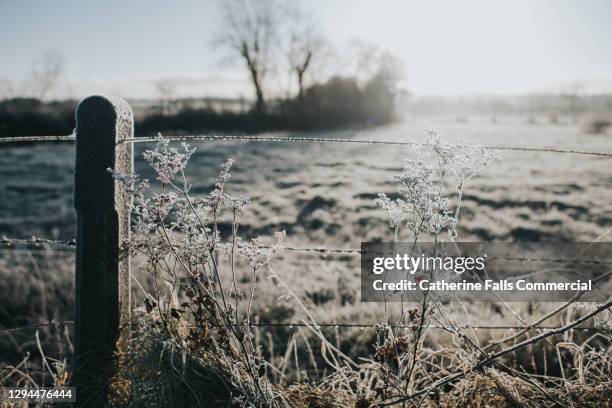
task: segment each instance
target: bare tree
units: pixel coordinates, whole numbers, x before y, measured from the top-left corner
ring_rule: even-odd
[[[64,59],[62,54],[57,51],[47,51],[37,60],[33,62],[31,74],[30,87],[33,95],[41,100],[47,97],[50,91],[57,87],[64,70]]]
[[[323,53],[325,43],[317,27],[311,14],[305,12],[298,7],[296,3],[292,3],[293,7],[286,10],[285,27],[283,34],[285,41],[284,50],[289,66],[291,76],[295,76],[297,83],[298,91],[297,95],[301,100],[304,90],[306,73],[311,69],[314,64],[314,60],[319,58]]]
[[[281,9],[274,0],[226,0],[220,2],[223,15],[220,44],[229,50],[243,61],[248,71],[256,96],[256,111],[261,112],[265,110],[264,83],[268,74],[271,70],[275,44],[277,38]]]
[[[352,64],[346,64],[349,71],[354,71],[349,74],[355,76],[361,85],[365,85],[374,80],[378,81],[383,80],[390,90],[396,91],[401,82],[405,79],[406,69],[404,62],[398,57],[389,51],[382,48],[372,43],[359,40],[352,40],[348,47],[353,50],[350,52]]]
[[[163,114],[168,114],[170,110],[170,101],[175,97],[177,85],[176,81],[169,79],[163,79],[156,82],[155,85],[158,93]]]

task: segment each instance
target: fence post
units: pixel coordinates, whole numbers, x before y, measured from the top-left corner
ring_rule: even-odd
[[[133,156],[132,143],[117,143],[133,136],[133,116],[130,106],[121,98],[106,96],[92,96],[80,101],[76,111],[76,153],[74,203],[77,215],[77,225],[75,323],[75,351],[73,371],[73,384],[76,388],[78,406],[105,406],[108,400],[109,383],[114,373],[116,348],[119,341],[127,339],[129,335],[130,307],[130,274],[129,255],[121,251],[122,242],[129,238],[131,199],[106,170],[112,168],[130,174],[133,169]]]

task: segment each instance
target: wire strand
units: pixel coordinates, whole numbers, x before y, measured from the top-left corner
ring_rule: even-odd
[[[44,244],[56,246],[61,246],[76,247],[76,239],[57,240],[40,237],[33,236],[29,238],[10,238],[3,235],[0,239],[0,244],[8,246],[17,245],[32,245],[39,246]]]
[[[336,328],[374,328],[381,325],[381,323],[330,323],[316,324],[294,323],[272,323],[268,324],[262,323],[251,323],[250,326],[257,327],[287,327],[291,328],[295,327]],[[527,326],[512,326],[508,325],[492,326],[482,326],[468,326],[458,327],[458,329],[472,329],[495,330],[514,330],[525,329]],[[530,329],[537,330],[542,330],[557,329],[562,326],[534,326]],[[413,328],[418,326],[416,325],[407,325],[387,324],[387,326],[394,328]],[[605,331],[605,328],[590,326],[588,327],[578,327],[575,329],[584,330],[598,330]],[[429,328],[438,329],[446,329],[446,326],[436,325],[430,325]]]
[[[40,328],[54,326],[58,326],[73,325],[75,321],[67,320],[65,321],[50,321],[37,324],[28,325],[9,328],[0,328],[0,333],[10,333],[22,331],[33,330]]]
[[[251,136],[234,135],[166,135],[164,138],[175,141],[224,141],[229,142],[236,141],[259,142],[278,142],[301,143],[333,143],[356,144],[402,146],[433,146],[429,143],[410,141],[400,142],[396,141],[332,138],[306,137]],[[585,155],[605,157],[612,157],[612,152],[599,152],[571,149],[562,149],[550,147],[533,148],[516,146],[483,146],[487,150],[510,151],[535,152],[568,154]],[[74,134],[68,135],[51,136],[47,135],[41,136],[25,136],[0,138],[0,144],[43,142],[73,142],[77,139]],[[130,138],[121,140],[118,144],[127,143],[140,143],[155,142],[159,138],[149,137],[139,137],[137,138]]]
[[[4,143],[5,144],[31,143],[38,142],[73,142],[76,140],[75,133],[70,135],[58,135],[50,136],[52,135],[30,136],[8,137],[4,137],[0,138],[0,144]]]
[[[371,140],[357,139],[332,138],[310,137],[293,137],[259,136],[225,135],[163,135],[165,139],[177,141],[237,141],[272,142],[307,143],[327,143],[350,144],[383,145],[429,147],[434,146],[430,143],[411,141],[400,142],[396,141]],[[608,157],[612,157],[612,153],[604,152],[597,152],[569,149],[561,149],[548,147],[538,148],[533,148],[514,146],[483,146],[487,150],[540,152],[569,154],[590,155]],[[119,144],[129,142],[137,143],[154,142],[160,138],[148,137],[141,138],[131,138],[120,141]]]
[[[279,328],[313,327],[320,328],[375,328],[382,323],[322,323],[313,325],[304,323],[251,323],[250,327]],[[28,325],[9,328],[0,328],[0,333],[12,333],[22,331],[33,330],[44,327],[73,325],[75,321],[69,320],[63,321],[50,321],[37,324]],[[514,330],[525,329],[525,326],[505,325],[493,326],[480,325],[476,326],[462,326],[457,329],[497,330]],[[558,329],[562,326],[534,326],[529,329],[538,330],[551,330]],[[585,327],[576,327],[575,330],[582,330],[607,331],[602,327],[589,326]],[[387,324],[386,326],[394,328],[414,328],[416,325],[409,325]],[[441,325],[430,325],[429,328],[436,329],[446,329],[446,327]],[[239,327],[245,325],[235,325]]]
[[[596,265],[612,264],[612,259],[605,259],[601,260],[593,259],[546,258],[514,257],[493,256],[486,259],[491,260],[498,260],[520,262],[557,263],[575,264]],[[72,248],[76,247],[76,239],[60,240],[53,240],[34,236],[29,239],[19,238],[10,238],[3,236],[0,241],[0,245],[6,245],[6,249],[13,250],[12,245],[40,245],[47,244],[53,246],[62,246]],[[317,253],[323,256],[330,254],[361,255],[362,251],[357,249],[347,248],[305,247],[285,246],[280,249],[282,250],[294,252],[313,253]],[[268,249],[271,247],[265,246],[261,248]]]

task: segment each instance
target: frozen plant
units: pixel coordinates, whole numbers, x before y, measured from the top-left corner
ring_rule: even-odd
[[[404,173],[393,178],[398,187],[398,198],[392,199],[382,192],[376,200],[377,205],[387,213],[390,227],[394,230],[394,242],[402,241],[402,231],[407,231],[405,238],[416,251],[422,242],[432,242],[433,255],[444,256],[448,248],[448,244],[456,238],[463,193],[465,183],[498,158],[497,154],[477,145],[471,145],[462,140],[455,143],[443,142],[436,131],[428,130],[427,145],[430,149],[426,152],[419,151],[416,158],[407,160]],[[389,389],[396,387],[407,393],[415,388],[414,377],[417,370],[424,370],[419,358],[420,347],[432,320],[451,331],[456,325],[452,316],[445,313],[433,313],[442,310],[442,306],[438,298],[425,290],[420,298],[412,297],[409,301],[418,301],[420,308],[405,310],[403,293],[401,297],[401,308],[398,326],[407,323],[410,328],[406,330],[394,330],[387,323],[387,313],[383,325],[379,326],[375,356],[378,362],[377,370],[387,372],[381,392],[384,396]],[[395,370],[395,379],[389,374]],[[423,279],[419,276],[413,279]]]
[[[470,145],[461,139],[455,144],[443,142],[436,131],[428,130],[427,144],[431,147],[431,152],[418,152],[417,158],[407,160],[404,174],[394,177],[394,181],[399,185],[399,197],[393,200],[381,192],[376,200],[377,205],[386,211],[396,242],[400,239],[401,229],[405,228],[408,232],[407,241],[416,242],[426,237],[437,243],[445,231],[448,235],[448,240],[452,241],[457,235],[456,229],[459,218],[464,185],[482,169],[499,158],[497,154],[478,145]],[[450,191],[449,184],[455,185],[455,194]],[[450,199],[454,199],[454,209],[450,203]]]
[[[158,392],[155,387],[171,386],[173,381],[184,382],[183,378],[168,376],[151,383],[145,380],[150,372],[161,372],[164,359],[170,357],[169,365],[182,364],[182,368],[175,369],[184,376],[188,366],[200,365],[202,370],[216,369],[227,387],[233,388],[229,397],[237,403],[243,399],[262,406],[277,406],[276,395],[265,374],[266,364],[256,352],[251,327],[251,306],[259,271],[281,248],[284,232],[277,233],[273,239],[255,238],[243,241],[237,234],[241,215],[250,200],[228,194],[227,187],[233,162],[231,158],[223,163],[213,189],[206,196],[193,197],[184,171],[195,149],[184,143],[180,149],[170,146],[169,141],[160,136],[154,149],[144,151],[144,157],[155,173],[160,188],[152,189],[149,182],[133,174],[123,174],[108,168],[112,176],[123,184],[125,189],[135,197],[130,241],[123,243],[126,250],[143,261],[141,268],[152,277],[152,293],[145,293],[143,313],[138,321],[141,325],[138,334],[125,351],[121,372],[131,386],[119,393],[127,398],[147,387],[151,396]],[[236,262],[239,258],[250,271],[251,284],[247,306],[236,282]],[[223,237],[218,225],[228,217],[231,222],[231,233]],[[192,404],[201,397],[195,394],[186,396]],[[226,398],[219,394],[210,398]],[[228,284],[222,277],[231,278]],[[222,387],[219,391],[222,395],[226,389]]]

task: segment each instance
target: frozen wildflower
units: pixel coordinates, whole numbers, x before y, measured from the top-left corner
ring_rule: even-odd
[[[437,131],[432,129],[428,129],[426,138],[427,142],[432,148],[433,151],[436,155],[439,167],[441,172],[445,173],[449,171],[449,166],[451,166],[453,161],[456,156],[456,152],[455,148],[452,144],[442,141],[440,136]]]
[[[270,261],[273,255],[282,250],[282,243],[284,240],[286,235],[285,230],[281,232],[276,232],[275,235],[276,242],[269,246],[264,245],[264,240],[260,237],[253,238],[248,242],[240,240],[238,242],[238,253],[250,266],[252,270],[256,270]]]
[[[374,201],[379,207],[386,211],[389,218],[389,223],[392,228],[397,228],[406,220],[407,216],[404,209],[405,205],[404,201],[400,199],[393,201],[384,193],[379,193],[378,198]]]
[[[440,171],[444,173],[452,172],[460,182],[467,180],[479,173],[482,169],[500,158],[499,154],[495,151],[487,150],[483,145],[473,145],[460,138],[458,139],[457,143],[448,143],[442,141],[440,135],[437,131],[430,129],[428,132],[427,142],[431,145],[439,164]]]
[[[434,238],[447,231],[450,240],[455,236],[464,183],[493,161],[498,159],[497,155],[480,146],[469,145],[462,140],[455,144],[443,142],[436,131],[429,130],[427,140],[433,154],[420,152],[415,159],[407,160],[403,175],[394,177],[394,181],[399,185],[399,198],[393,200],[381,193],[375,201],[378,206],[386,211],[390,225],[394,230],[397,240],[400,227],[405,227],[410,233],[412,240],[418,240],[423,232]],[[450,198],[454,195],[447,191],[448,175],[453,175],[457,183],[455,198],[455,209],[451,210]]]
[[[231,177],[230,170],[234,162],[231,158],[224,162],[221,166],[221,170],[215,184],[216,189],[223,193],[225,185],[230,178]]]
[[[162,194],[154,193],[152,195],[152,200],[153,204],[157,210],[158,215],[163,218],[168,214],[170,210],[177,201],[177,195],[173,191],[168,193],[160,193]]]
[[[133,194],[142,192],[146,190],[150,187],[148,179],[141,180],[139,176],[135,174],[129,174],[123,173],[109,167],[105,170],[116,180],[122,183],[126,191]]]
[[[263,244],[263,240],[260,236],[252,239],[248,242],[242,241],[243,240],[238,241],[238,252],[243,259],[249,264],[252,269],[257,269],[259,265],[258,260],[263,256],[264,252],[262,248]]]
[[[231,177],[230,170],[233,164],[233,160],[230,158],[223,163],[215,184],[215,189],[209,193],[208,200],[209,206],[216,207],[223,205],[227,202],[235,208],[238,207],[242,208],[248,203],[248,199],[245,201],[239,199],[231,196],[225,193],[225,186],[227,182]]]
[[[179,149],[169,146],[169,141],[159,134],[157,144],[153,150],[145,150],[143,156],[148,163],[155,171],[157,175],[157,179],[163,184],[170,184],[177,173],[182,172],[186,166],[188,161],[193,153],[195,152],[196,148],[191,149],[187,143],[182,144],[183,150],[179,152]]]
[[[224,205],[230,210],[237,215],[240,215],[245,207],[247,207],[250,203],[250,198],[239,197],[228,195],[224,195]]]
[[[262,265],[269,265],[274,254],[281,250],[285,232],[276,233],[272,243],[261,237],[243,241],[238,235],[239,218],[250,200],[228,194],[228,184],[233,161],[229,159],[222,164],[212,192],[202,197],[190,196],[190,189],[185,172],[185,168],[194,150],[185,145],[180,149],[171,147],[168,140],[160,138],[155,148],[144,153],[145,159],[155,171],[162,188],[158,190],[150,187],[148,181],[139,179],[137,175],[121,173],[108,169],[112,176],[123,184],[126,191],[134,195],[130,239],[123,243],[130,254],[139,256],[139,266],[153,281],[153,293],[145,295],[143,311],[153,330],[171,338],[173,344],[179,344],[190,352],[203,351],[224,358],[228,355],[236,372],[242,370],[241,382],[250,372],[259,382],[257,374],[260,363],[251,329],[251,312],[258,270]],[[240,257],[250,266],[251,288],[247,296],[240,286],[244,283],[235,272],[234,257]],[[226,236],[219,224],[226,212],[231,214],[231,236]],[[223,262],[218,256],[222,251],[227,253],[230,262]],[[270,385],[262,382],[262,389]]]
[[[184,170],[194,150],[183,144],[182,149],[171,147],[168,140],[160,138],[155,148],[144,153],[144,157],[157,174],[157,179],[162,185],[161,191],[152,189],[147,180],[142,180],[136,175],[109,170],[112,176],[123,184],[125,191],[133,194],[135,199],[132,212],[131,235],[129,241],[123,243],[130,254],[143,256],[142,269],[152,274],[157,292],[152,299],[159,305],[160,313],[166,313],[173,319],[162,319],[163,323],[189,319],[189,308],[196,333],[208,332],[208,323],[211,319],[229,326],[240,320],[238,304],[231,305],[226,300],[223,276],[231,276],[234,283],[232,291],[236,296],[240,293],[237,288],[233,262],[231,266],[231,273],[220,273],[216,254],[225,250],[233,260],[234,254],[245,259],[251,267],[254,280],[258,267],[269,263],[273,255],[280,250],[285,233],[277,233],[273,244],[265,246],[263,237],[244,242],[237,235],[239,218],[250,200],[228,194],[227,187],[233,162],[230,158],[222,164],[212,192],[202,197],[192,197]],[[165,307],[171,304],[164,298],[163,283],[168,286],[173,299],[182,291],[190,300],[182,309]],[[225,213],[232,213],[232,238],[224,238],[220,232],[219,223]],[[228,345],[229,331],[225,331],[218,343]],[[211,344],[210,339],[202,339],[198,333],[197,340],[203,344]],[[250,301],[248,311],[242,319],[250,323]],[[175,183],[174,178],[178,175],[181,179],[181,183]],[[152,302],[144,309],[153,311]]]

